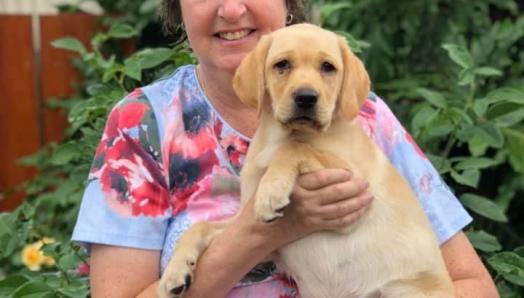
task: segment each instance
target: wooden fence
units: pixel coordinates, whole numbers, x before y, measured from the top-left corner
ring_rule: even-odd
[[[64,114],[60,111],[52,110],[47,107],[49,100],[53,98],[68,96],[73,93],[73,82],[80,80],[80,75],[70,64],[72,54],[65,51],[52,48],[49,43],[56,39],[67,36],[78,38],[87,46],[97,27],[97,20],[95,16],[84,14],[65,14],[61,15],[33,17],[29,15],[0,15],[0,207],[0,211],[10,210],[15,207],[24,199],[24,194],[16,187],[36,174],[35,169],[19,166],[15,160],[36,152],[40,147],[49,142],[62,140],[67,123]]]

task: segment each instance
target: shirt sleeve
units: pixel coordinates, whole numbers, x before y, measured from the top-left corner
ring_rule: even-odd
[[[375,127],[371,129],[373,137],[386,154],[392,163],[408,182],[416,194],[433,227],[440,244],[441,245],[473,220],[450,189],[442,179],[438,172],[415,142],[412,137],[404,128],[386,104],[380,98],[374,97],[374,108],[368,110],[374,110]]]
[[[141,90],[137,89],[117,104],[110,113],[100,142],[96,151],[81,204],[72,239],[88,246],[92,243],[156,250],[162,249],[164,238],[171,212],[165,172],[162,162],[158,129],[154,113],[149,102]]]

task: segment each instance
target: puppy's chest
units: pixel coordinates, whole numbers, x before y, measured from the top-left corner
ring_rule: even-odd
[[[369,258],[369,248],[365,245],[354,245],[354,243],[360,241],[364,243],[370,241],[358,233],[319,232],[297,241],[279,250],[280,256],[279,265],[296,280],[302,297],[328,298],[336,298],[367,297],[384,283],[384,277],[374,269],[381,267],[374,262],[386,262],[384,260]]]

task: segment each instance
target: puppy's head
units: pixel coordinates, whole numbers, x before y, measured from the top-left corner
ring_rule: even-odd
[[[370,86],[369,78],[362,63],[349,49],[345,40],[333,33],[313,25],[301,24],[281,29],[263,37],[252,52],[247,55],[238,68],[233,82],[236,93],[245,104],[258,108],[259,113],[271,113],[274,118],[285,127],[293,130],[322,131],[328,128],[334,119],[340,116],[349,120],[355,117],[366,99]]]

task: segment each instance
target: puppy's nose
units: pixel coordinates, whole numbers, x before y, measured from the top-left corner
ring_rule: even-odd
[[[318,98],[318,94],[315,90],[308,88],[301,88],[294,92],[293,97],[294,97],[294,101],[297,107],[301,109],[309,109],[315,106],[316,103]]]

